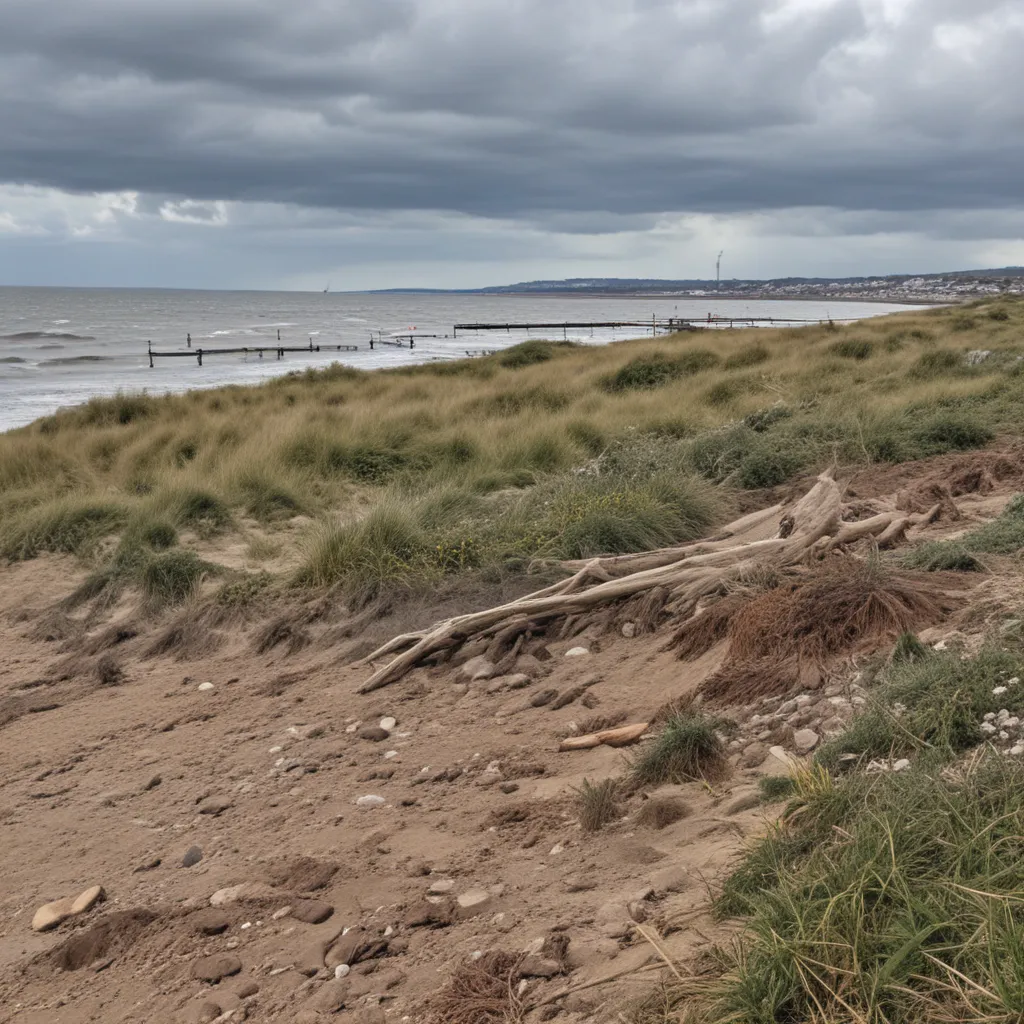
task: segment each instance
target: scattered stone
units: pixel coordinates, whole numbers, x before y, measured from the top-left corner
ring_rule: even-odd
[[[89,888],[83,892],[72,901],[70,912],[72,916],[87,912],[98,902],[105,898],[105,892],[102,886],[96,885]]]
[[[492,678],[496,673],[495,664],[482,655],[478,655],[461,665],[460,671],[463,678],[472,681],[486,680]]]
[[[209,902],[211,906],[216,907],[228,905],[244,900],[249,900],[254,902],[275,900],[279,901],[280,893],[270,886],[258,883],[241,883],[236,885],[217,890],[210,898]]]
[[[143,787],[143,792],[147,792],[152,790],[162,784],[162,776],[158,774],[150,778]]]
[[[198,933],[209,936],[219,935],[226,931],[230,925],[230,920],[223,912],[213,909],[204,909],[191,916],[190,922]]]
[[[313,998],[312,1003],[316,1010],[323,1014],[335,1014],[344,1007],[349,996],[349,985],[347,981],[332,979],[324,984]]]
[[[458,913],[460,918],[467,919],[492,910],[492,898],[490,893],[482,889],[471,889],[457,897]]]
[[[621,630],[622,636],[626,638],[631,638],[635,637],[637,628],[635,622],[627,622],[622,625]]]
[[[366,726],[359,730],[358,734],[360,738],[374,742],[380,742],[389,738],[389,732],[381,727],[373,726]]]
[[[380,720],[379,727],[389,733],[394,730],[397,725],[397,719],[391,716],[386,716]]]
[[[526,956],[521,962],[518,968],[519,973],[524,977],[552,978],[563,973],[562,965],[557,960],[545,958],[534,954]]]
[[[409,908],[403,920],[405,927],[412,928],[424,926],[435,927],[443,927],[452,923],[453,917],[453,901],[444,901],[436,903],[424,900]]]
[[[197,959],[192,965],[191,974],[194,979],[216,984],[224,978],[238,974],[242,968],[241,961],[235,956],[228,954],[218,954]]]
[[[596,888],[598,883],[595,878],[583,877],[566,879],[566,888],[568,892],[574,893],[590,891]]]
[[[794,749],[801,755],[811,752],[818,744],[820,739],[818,734],[812,730],[804,728],[794,733],[793,740]]]
[[[651,888],[657,892],[674,893],[683,891],[690,886],[690,876],[684,868],[677,866],[671,866],[656,871],[650,877]]]
[[[350,973],[351,969],[349,965],[344,963],[336,965],[334,973],[335,978],[339,980],[346,977]]]
[[[190,1024],[208,1024],[218,1018],[221,1014],[221,1007],[216,1002],[206,999],[192,1005],[187,1014],[187,1019]]]
[[[761,765],[768,755],[768,747],[763,743],[755,741],[744,749],[740,756],[740,766],[748,768],[755,768]]]
[[[293,903],[291,914],[293,918],[304,923],[317,924],[327,920],[334,912],[333,906],[321,900],[300,900]]]
[[[203,853],[200,847],[193,845],[187,850],[182,859],[181,866],[185,868],[189,868],[200,862],[203,858]],[[159,858],[156,863],[159,864]]]
[[[441,895],[451,892],[455,885],[454,879],[441,879],[432,883],[428,889],[428,893],[435,895]]]
[[[201,801],[198,806],[197,810],[200,815],[210,815],[216,817],[233,806],[233,802],[227,797],[215,796],[211,796]]]
[[[316,940],[305,948],[295,961],[295,968],[297,972],[311,978],[325,967],[325,955],[330,942],[325,940]]]
[[[501,792],[507,795],[514,793],[520,788],[517,782],[501,782],[498,787]]]
[[[34,914],[31,924],[32,930],[38,932],[46,932],[58,926],[71,915],[72,898],[64,898],[41,906]]]
[[[529,704],[534,708],[544,706],[557,698],[559,691],[556,689],[546,689],[539,692],[532,697]]]
[[[360,796],[355,802],[356,806],[369,809],[379,807],[386,803],[385,798],[378,795],[370,795]]]
[[[162,862],[160,857],[154,857],[133,868],[133,873],[141,873],[149,871],[159,867]]]
[[[580,657],[590,655],[590,650],[585,647],[579,646],[570,649],[565,653],[565,657]]]
[[[249,981],[241,984],[236,990],[236,996],[240,999],[245,999],[251,997],[259,992],[259,985],[253,981]]]
[[[516,690],[525,688],[532,684],[532,680],[530,676],[522,672],[512,674],[502,677],[504,687],[510,690]]]
[[[199,692],[206,692],[214,690],[214,685],[209,681],[201,683],[197,688]]]

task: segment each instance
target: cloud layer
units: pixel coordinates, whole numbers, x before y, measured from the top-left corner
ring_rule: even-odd
[[[880,236],[903,239],[903,259],[923,258],[937,229],[951,255],[1019,250],[1024,156],[1024,75],[1018,69],[1024,42],[1024,10],[1018,0],[597,0],[252,0],[5,0],[0,13],[0,240],[0,271],[40,250],[41,239],[152,247],[160,240],[239,253],[254,236],[279,243],[282,261],[257,261],[261,283],[302,284],[305,274],[353,260],[410,269],[419,244],[433,238],[438,259],[468,264],[484,239],[511,248],[494,265],[497,281],[520,266],[518,242],[548,240],[548,262],[587,274],[581,260],[606,261],[609,238],[623,243],[618,273],[645,273],[634,253],[637,236],[685,261],[707,217],[744,252],[765,234],[781,243],[778,273],[813,271],[786,263],[813,248],[783,240]],[[694,272],[665,266],[666,277]]]

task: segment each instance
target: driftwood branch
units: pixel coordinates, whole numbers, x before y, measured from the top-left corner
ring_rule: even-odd
[[[368,664],[393,654],[391,661],[376,669],[360,690],[364,694],[399,680],[404,674],[433,654],[481,637],[492,637],[517,623],[580,615],[661,587],[668,593],[668,605],[679,614],[690,615],[701,599],[759,566],[782,568],[802,563],[829,551],[871,537],[884,546],[898,542],[909,528],[933,519],[939,508],[917,516],[891,510],[858,522],[843,523],[840,489],[830,473],[823,473],[801,499],[787,509],[779,505],[744,517],[724,528],[711,540],[650,552],[564,563],[574,575],[543,589],[497,607],[448,619],[421,633],[411,633],[395,638],[362,660]],[[777,519],[778,526],[774,537],[743,541],[743,536]]]

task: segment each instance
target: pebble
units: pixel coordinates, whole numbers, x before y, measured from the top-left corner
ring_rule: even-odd
[[[240,999],[245,999],[258,993],[259,991],[259,985],[253,981],[249,981],[241,984],[236,991],[236,996]]]
[[[565,657],[580,657],[589,655],[590,651],[588,648],[579,646],[570,649],[565,653]]]
[[[332,905],[320,900],[299,900],[292,906],[291,915],[296,920],[310,924],[318,924],[326,920],[333,915],[334,909]]]
[[[196,960],[192,965],[191,974],[193,978],[213,984],[217,983],[225,977],[233,976],[241,971],[242,967],[241,961],[235,956],[228,954],[217,954]]]
[[[481,914],[490,912],[492,908],[492,895],[483,889],[470,889],[457,897],[458,913],[460,918],[467,919]]]
[[[197,688],[199,692],[206,692],[214,690],[214,685],[209,681],[201,683]]]
[[[205,909],[191,916],[190,923],[198,933],[208,936],[213,936],[221,934],[227,930],[230,925],[230,919],[222,912],[212,909]]]
[[[360,738],[375,742],[380,742],[389,738],[389,732],[381,727],[372,726],[368,726],[359,730],[358,734]]]
[[[431,883],[428,889],[428,893],[436,895],[445,894],[453,890],[456,882],[452,879],[441,879]]]
[[[203,858],[203,853],[200,847],[194,845],[187,850],[182,859],[181,866],[185,868],[189,868],[200,862]]]
[[[134,868],[132,873],[141,873],[149,871],[159,867],[162,862],[161,858],[155,857],[147,860]]]
[[[398,756],[398,750],[388,750],[383,755],[384,759],[392,759]]]
[[[211,796],[201,801],[198,806],[197,810],[200,815],[210,815],[216,817],[234,805],[230,798],[225,797]]]
[[[363,808],[375,808],[385,804],[385,798],[378,795],[369,794],[357,798],[355,802],[356,806]]]
[[[291,912],[291,906],[287,905],[273,912],[272,917],[274,921],[280,920],[288,916]]]
[[[397,726],[397,720],[393,717],[388,716],[381,719],[379,723],[379,727],[389,733]]]
[[[43,905],[36,910],[31,923],[32,930],[38,932],[48,931],[56,927],[71,915],[71,907],[73,900],[69,897]]]
[[[626,638],[633,638],[636,634],[636,624],[632,622],[625,622],[621,628],[622,636]]]
[[[801,754],[806,754],[813,750],[818,744],[820,738],[817,733],[810,729],[801,729],[796,732],[793,738],[793,744],[796,751]]]

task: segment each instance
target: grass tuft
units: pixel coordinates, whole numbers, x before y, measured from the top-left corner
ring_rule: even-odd
[[[717,735],[712,720],[698,713],[691,713],[672,717],[666,722],[661,732],[630,764],[630,775],[636,786],[653,787],[668,783],[681,783],[699,780],[713,782],[723,777],[728,769],[724,747]]]
[[[618,782],[611,777],[593,785],[588,779],[584,779],[581,786],[573,790],[575,803],[581,827],[587,832],[597,832],[606,824],[617,819],[620,815],[618,800]]]

